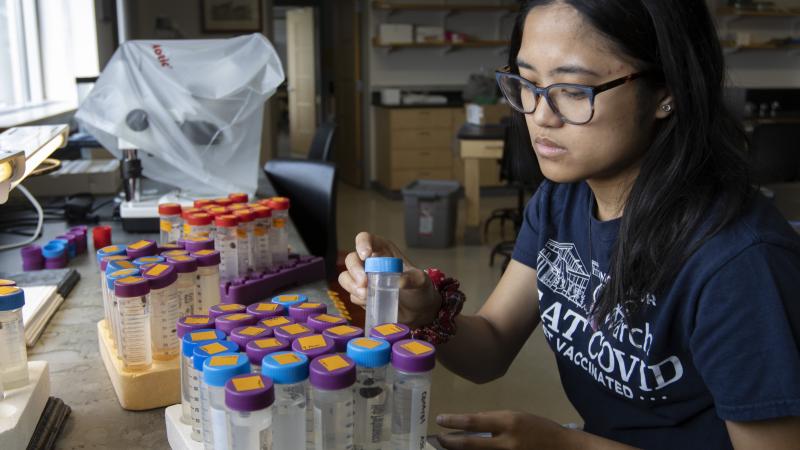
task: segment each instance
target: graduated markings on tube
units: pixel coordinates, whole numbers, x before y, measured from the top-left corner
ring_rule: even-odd
[[[319,359],[320,364],[329,372],[348,367],[349,366],[348,362],[338,355],[326,357]]]
[[[257,375],[247,377],[239,378],[234,378],[231,380],[235,390],[238,392],[245,392],[259,389],[263,389],[265,387],[261,377]]]
[[[299,344],[302,350],[306,351],[326,347],[327,343],[322,335],[315,335],[313,336],[302,337],[298,339]]]
[[[239,357],[238,355],[227,355],[223,356],[212,356],[209,362],[209,366],[215,367],[226,366],[231,366],[237,364]]]

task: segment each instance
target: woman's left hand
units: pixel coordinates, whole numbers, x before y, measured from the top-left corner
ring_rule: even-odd
[[[550,448],[563,447],[568,438],[567,433],[571,431],[550,420],[527,413],[512,411],[493,411],[471,414],[442,414],[437,417],[437,424],[443,427],[465,431],[471,433],[488,433],[491,437],[451,434],[437,436],[442,446],[450,450],[495,449],[509,450],[539,448]]]

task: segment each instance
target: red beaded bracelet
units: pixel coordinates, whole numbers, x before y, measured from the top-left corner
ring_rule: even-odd
[[[433,268],[425,269],[435,288],[442,297],[442,302],[441,307],[436,317],[431,324],[412,330],[412,338],[423,340],[435,345],[446,343],[456,332],[456,327],[455,318],[461,311],[464,303],[466,299],[464,294],[459,289],[460,285],[458,281],[452,278],[446,277],[440,270]]]

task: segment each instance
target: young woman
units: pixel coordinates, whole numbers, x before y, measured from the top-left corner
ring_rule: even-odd
[[[540,324],[556,358],[565,392],[585,422],[583,431],[567,430],[551,421],[518,411],[439,416],[438,423],[448,428],[491,433],[491,437],[443,436],[441,442],[449,449],[594,448],[798,448],[800,438],[800,239],[775,209],[752,188],[748,179],[743,132],[723,106],[724,61],[710,14],[704,0],[535,0],[523,5],[512,39],[509,67],[498,71],[498,84],[514,111],[527,151],[534,151],[546,180],[528,203],[512,261],[492,294],[475,316],[458,315],[462,298],[454,281],[419,269],[406,260],[401,293],[401,320],[417,328],[414,334],[437,342],[440,361],[452,372],[480,384],[501,377],[535,328]],[[362,260],[374,255],[402,256],[394,244],[362,232],[339,280],[354,302],[364,306],[366,282]]]

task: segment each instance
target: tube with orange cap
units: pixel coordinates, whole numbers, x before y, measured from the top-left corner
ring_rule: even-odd
[[[289,199],[285,197],[274,197],[269,200],[268,205],[272,211],[272,227],[270,231],[270,235],[269,244],[271,248],[272,258],[273,265],[278,266],[284,264],[288,261],[288,233],[287,224],[289,216],[288,213],[290,205]]]
[[[157,206],[160,219],[160,243],[162,244],[178,242],[182,235],[182,223],[183,221],[181,217],[182,210],[181,205],[174,203],[164,203]]]
[[[237,232],[238,245],[237,249],[238,267],[238,276],[245,276],[249,271],[253,270],[255,240],[254,233],[254,216],[250,210],[234,210],[233,213],[239,221]]]
[[[266,270],[272,266],[272,257],[269,245],[272,212],[270,208],[258,205],[251,208],[254,218],[253,234],[254,232],[254,252],[253,250],[254,260],[253,267],[256,272],[261,272]]]
[[[235,279],[238,275],[239,271],[237,251],[238,244],[237,235],[238,225],[239,219],[233,215],[220,215],[215,218],[215,223],[216,227],[215,234],[215,248],[220,254],[220,266],[219,264],[220,277],[222,281],[229,281]]]

